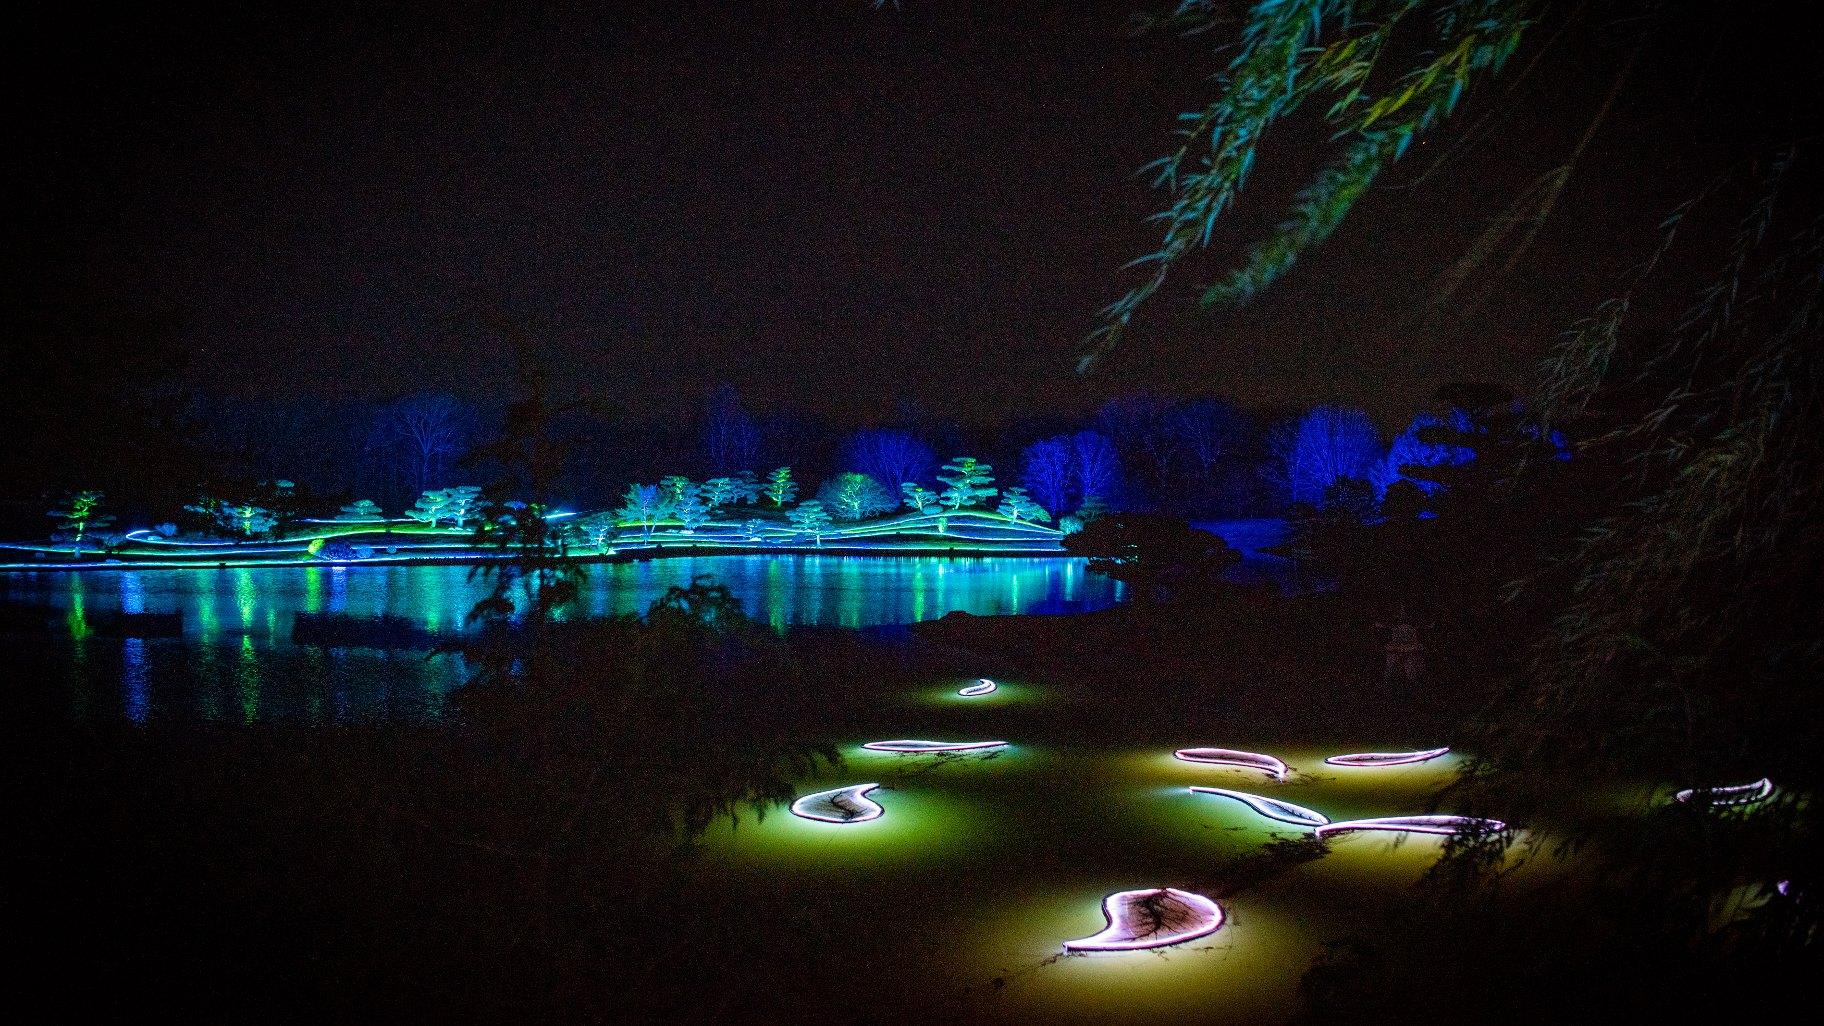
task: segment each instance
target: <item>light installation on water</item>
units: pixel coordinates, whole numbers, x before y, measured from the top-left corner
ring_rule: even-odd
[[[1248,793],[1220,788],[1203,786],[1190,786],[1189,791],[1202,794],[1209,794],[1232,799],[1245,805],[1261,816],[1272,820],[1305,827],[1320,827],[1330,823],[1329,818],[1318,812],[1287,802]]]
[[[797,799],[789,807],[793,815],[814,821],[838,824],[855,824],[877,819],[884,815],[884,808],[867,796],[878,787],[879,783],[865,783],[808,794]]]
[[[1435,749],[1397,753],[1384,753],[1376,752],[1341,755],[1329,757],[1324,760],[1326,764],[1347,767],[1381,767],[1406,765],[1426,762],[1440,757],[1449,753],[1451,748],[1443,747]]]
[[[1216,902],[1201,895],[1173,888],[1154,888],[1116,892],[1105,897],[1102,904],[1107,926],[1096,934],[1062,943],[1065,952],[1124,952],[1172,946],[1212,934],[1222,926],[1225,914]]]
[[[1699,803],[1717,806],[1731,806],[1752,804],[1765,800],[1773,794],[1774,786],[1770,779],[1765,777],[1752,783],[1734,786],[1684,789],[1674,795],[1675,800],[1684,803]]]
[[[1327,824],[1317,828],[1317,836],[1322,837],[1337,833],[1374,831],[1442,835],[1494,833],[1506,829],[1506,823],[1493,819],[1455,815],[1417,815],[1407,816],[1353,820]]]
[[[995,682],[986,678],[981,678],[977,684],[960,688],[957,694],[963,697],[979,697],[991,694],[997,690],[998,686]]]
[[[1173,756],[1182,761],[1211,765],[1217,765],[1259,771],[1277,780],[1283,780],[1289,772],[1286,763],[1274,757],[1257,753],[1219,748],[1189,748],[1175,751]]]
[[[866,750],[899,754],[927,754],[986,750],[1007,746],[1008,742],[1000,740],[968,742],[946,742],[912,739],[867,742],[861,746]]]

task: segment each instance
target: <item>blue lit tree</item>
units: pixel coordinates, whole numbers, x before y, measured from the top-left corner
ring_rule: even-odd
[[[1072,479],[1072,450],[1068,435],[1036,441],[1024,449],[1021,480],[1040,504],[1055,513],[1068,509]]]
[[[671,515],[682,524],[683,532],[692,534],[709,520],[709,510],[693,487],[683,498],[673,504]]]
[[[571,523],[571,528],[582,540],[599,554],[608,552],[618,532],[619,524],[617,514],[610,512],[601,512],[574,519]]]
[[[841,464],[869,475],[891,490],[899,490],[904,483],[928,480],[936,464],[935,455],[931,448],[908,431],[875,428],[858,431],[846,438],[840,449]]]
[[[623,506],[615,513],[619,523],[641,526],[644,539],[649,540],[655,523],[668,514],[671,507],[665,492],[657,484],[643,485],[638,483],[630,485],[623,499]]]
[[[818,498],[835,517],[842,520],[853,521],[895,510],[898,504],[891,494],[873,477],[865,473],[851,471],[841,473],[825,481],[818,491]]]
[[[1454,433],[1468,434],[1474,431],[1469,414],[1459,409],[1453,410],[1447,421],[1428,413],[1421,413],[1392,441],[1387,454],[1374,468],[1370,478],[1378,496],[1384,496],[1390,486],[1401,480],[1409,481],[1425,495],[1438,494],[1443,488],[1442,483],[1423,474],[1425,468],[1460,465],[1474,459],[1474,449],[1436,438],[1437,429],[1447,427]]]
[[[758,455],[759,429],[753,418],[742,405],[738,394],[732,385],[724,383],[713,392],[707,405],[704,427],[704,444],[710,470],[719,475],[732,474],[741,467],[751,465]]]
[[[1108,437],[1098,432],[1086,430],[1071,436],[1072,467],[1075,486],[1081,505],[1087,505],[1091,499],[1101,500],[1105,504],[1113,500],[1120,484],[1120,463],[1115,447]]]
[[[997,494],[998,489],[993,486],[992,466],[982,463],[974,457],[960,456],[945,464],[936,478],[947,486],[940,495],[940,502],[954,511],[978,505]]]
[[[820,547],[822,537],[833,525],[833,520],[821,501],[814,499],[802,503],[788,513],[791,522],[798,531],[813,536],[814,544]]]
[[[1327,405],[1313,408],[1290,429],[1281,432],[1275,446],[1283,481],[1293,503],[1324,508],[1332,488],[1345,479],[1368,480],[1382,457],[1379,435],[1367,414],[1359,409]]]

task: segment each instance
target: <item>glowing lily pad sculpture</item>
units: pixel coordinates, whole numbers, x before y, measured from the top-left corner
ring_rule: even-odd
[[[928,754],[986,750],[1007,746],[1007,741],[949,742],[911,739],[868,742],[861,746],[868,750],[900,754]]]
[[[1381,767],[1407,765],[1425,762],[1450,753],[1450,748],[1444,747],[1436,749],[1398,753],[1362,753],[1333,756],[1325,759],[1326,764],[1349,767]]]
[[[1287,802],[1249,793],[1213,787],[1191,786],[1189,790],[1196,793],[1209,794],[1232,799],[1242,803],[1264,818],[1303,827],[1321,827],[1330,823],[1329,818],[1318,812]]]
[[[961,697],[981,697],[994,693],[999,686],[995,682],[986,678],[981,678],[977,684],[963,687],[956,693]]]
[[[1182,761],[1204,764],[1227,766],[1258,771],[1278,780],[1283,780],[1288,772],[1286,764],[1277,758],[1262,754],[1218,748],[1190,748],[1174,751],[1174,757]]]
[[[1224,913],[1215,901],[1198,894],[1171,888],[1120,891],[1109,895],[1102,901],[1107,927],[1091,936],[1063,943],[1066,952],[1123,952],[1171,946],[1212,934],[1224,923]]]
[[[809,794],[796,799],[789,808],[793,815],[820,822],[840,824],[855,824],[877,819],[884,815],[884,808],[866,795],[880,785],[876,783],[865,783]]]
[[[1317,828],[1317,835],[1321,838],[1335,833],[1375,831],[1443,835],[1491,833],[1506,829],[1506,824],[1499,820],[1455,815],[1417,815],[1408,816],[1355,820],[1332,823]]]
[[[1699,803],[1717,806],[1731,806],[1752,804],[1765,800],[1773,794],[1774,786],[1768,777],[1748,784],[1710,788],[1692,788],[1679,791],[1673,797],[1681,803]]]

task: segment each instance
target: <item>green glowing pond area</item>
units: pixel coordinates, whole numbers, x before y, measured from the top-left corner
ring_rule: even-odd
[[[705,842],[700,871],[732,896],[763,894],[778,914],[811,917],[817,932],[842,949],[869,952],[868,1008],[948,1009],[963,1020],[1274,1022],[1296,1011],[1298,979],[1326,941],[1339,938],[1398,901],[1438,857],[1442,838],[1363,834],[1334,839],[1328,854],[1269,874],[1258,871],[1267,845],[1305,832],[1256,817],[1241,805],[1188,792],[1193,783],[1271,794],[1345,820],[1419,810],[1455,770],[1453,756],[1418,766],[1346,771],[1323,765],[1323,756],[1343,750],[1305,745],[1260,746],[1284,758],[1294,771],[1281,785],[1250,773],[1182,763],[1171,758],[1172,745],[1093,747],[1020,743],[979,755],[899,756],[866,751],[857,737],[841,746],[845,762],[801,783],[805,792],[865,781],[882,784],[870,796],[887,810],[881,819],[849,826],[812,822],[779,811],[715,829]],[[1218,898],[1228,916],[1218,933],[1172,949],[1062,957],[1061,943],[1102,928],[1101,899],[1112,891],[1173,886]],[[1046,700],[1042,684],[1015,684],[1010,704],[931,716],[926,736],[954,740],[1009,737],[1020,733],[1021,709]],[[932,688],[909,693],[905,708],[930,708]],[[883,720],[886,737],[905,719],[903,711]]]

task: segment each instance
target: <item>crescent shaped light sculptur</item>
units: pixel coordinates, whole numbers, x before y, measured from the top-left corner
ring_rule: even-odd
[[[1438,749],[1397,753],[1382,753],[1376,752],[1351,754],[1328,757],[1324,760],[1326,764],[1350,767],[1380,767],[1406,765],[1424,762],[1440,757],[1451,752],[1449,747],[1436,748]]]
[[[1007,746],[1007,741],[947,742],[911,739],[867,742],[861,746],[867,750],[900,754],[927,754],[984,750]]]
[[[881,818],[885,809],[866,795],[879,786],[876,782],[848,786],[809,794],[796,799],[789,808],[793,815],[814,821],[839,824],[854,824]]]
[[[958,690],[957,695],[964,697],[981,697],[995,692],[998,686],[995,682],[986,678],[981,678],[977,684],[964,687]]]
[[[1092,936],[1063,942],[1065,952],[1122,952],[1164,947],[1178,944],[1214,933],[1224,922],[1224,913],[1216,902],[1201,895],[1172,888],[1155,888],[1117,892],[1104,897],[1103,906],[1107,927]]]
[[[1189,748],[1175,751],[1173,756],[1182,761],[1212,765],[1218,765],[1260,771],[1277,780],[1283,780],[1288,772],[1286,764],[1274,757],[1262,754],[1219,748]]]
[[[1763,778],[1748,784],[1722,787],[1702,788],[1691,788],[1679,791],[1674,796],[1677,801],[1684,803],[1701,802],[1717,806],[1727,806],[1751,804],[1764,800],[1772,795],[1774,788],[1770,778]]]
[[[1211,794],[1232,799],[1242,803],[1264,818],[1305,827],[1320,827],[1331,822],[1321,813],[1287,802],[1248,793],[1213,787],[1191,786],[1189,790],[1196,793]]]
[[[1317,827],[1317,836],[1323,837],[1333,833],[1377,831],[1443,835],[1452,835],[1468,833],[1491,833],[1506,829],[1506,824],[1498,820],[1476,817],[1453,815],[1417,815],[1344,821]]]

